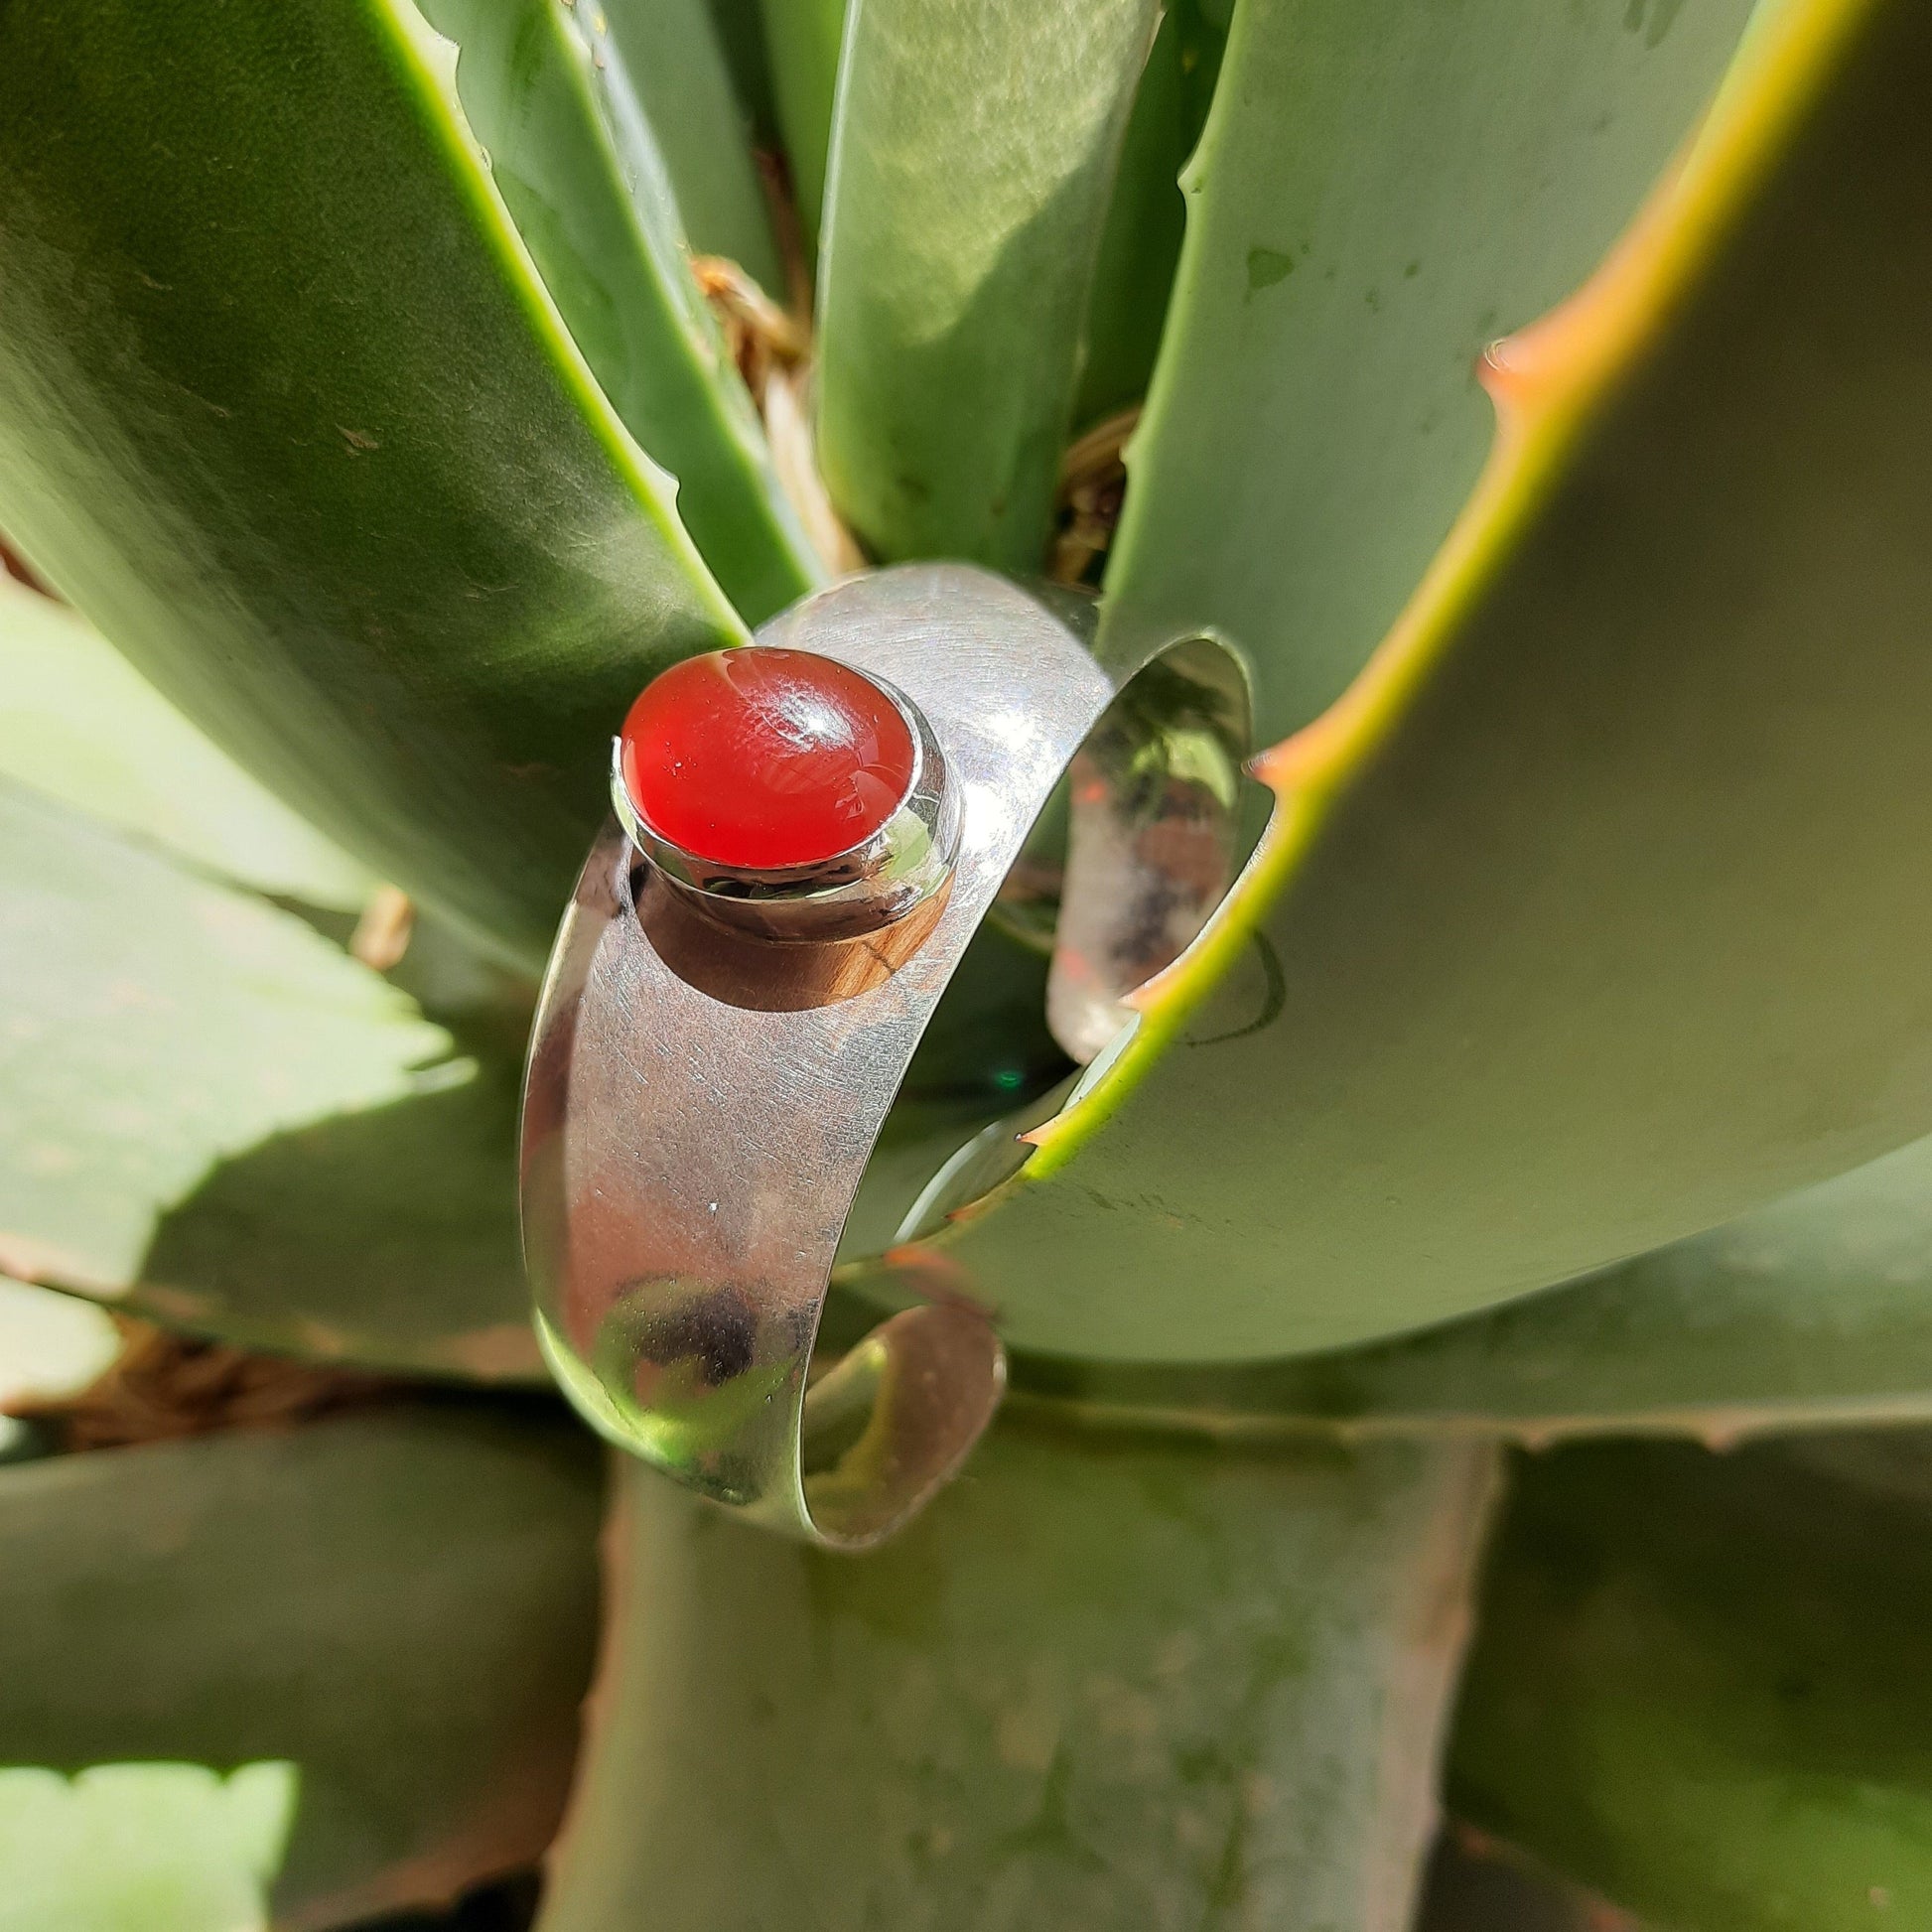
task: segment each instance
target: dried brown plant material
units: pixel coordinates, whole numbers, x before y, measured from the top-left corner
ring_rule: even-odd
[[[413,933],[415,914],[413,902],[400,889],[386,885],[378,888],[363,909],[347,946],[352,957],[373,970],[386,973],[398,965],[405,955]]]
[[[21,1406],[13,1413],[46,1429],[69,1452],[176,1440],[236,1428],[289,1428],[330,1413],[378,1401],[393,1393],[395,1385],[376,1375],[255,1353],[229,1345],[188,1337],[122,1316],[124,1345],[119,1356],[88,1389],[59,1401]]]
[[[833,506],[816,464],[814,435],[809,405],[810,364],[801,363],[792,368],[774,367],[767,377],[759,400],[774,470],[780,485],[829,571],[839,577],[865,568],[866,556]]]
[[[700,289],[716,312],[731,353],[762,419],[776,481],[829,573],[844,576],[865,567],[866,557],[833,505],[817,467],[810,405],[811,331],[802,306],[792,313],[781,308],[736,263],[722,256],[697,256],[691,263]]]
[[[718,316],[734,360],[754,397],[759,397],[770,368],[798,363],[810,352],[809,325],[776,304],[741,266],[722,256],[694,256],[691,265],[700,290]]]
[[[1057,507],[1058,526],[1048,567],[1049,576],[1062,583],[1083,582],[1093,562],[1107,551],[1121,512],[1127,483],[1123,450],[1142,413],[1138,404],[1094,426],[1069,447],[1062,462]]]

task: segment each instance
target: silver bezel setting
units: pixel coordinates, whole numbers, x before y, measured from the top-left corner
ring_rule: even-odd
[[[945,887],[958,856],[962,822],[961,801],[932,731],[915,705],[887,680],[864,670],[860,674],[887,696],[909,729],[915,761],[906,793],[886,823],[870,837],[824,860],[800,867],[763,869],[730,867],[696,855],[655,831],[636,808],[622,776],[621,738],[613,738],[611,793],[615,814],[630,842],[682,897],[718,922],[771,941],[819,942],[863,936],[903,918]]]

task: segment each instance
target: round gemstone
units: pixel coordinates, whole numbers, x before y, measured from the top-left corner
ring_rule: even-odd
[[[913,738],[899,709],[883,690],[853,668],[811,652],[755,645],[690,657],[655,678],[632,705],[621,733],[621,771],[631,804],[646,827],[670,844],[713,865],[746,870],[783,869],[818,864],[861,843],[885,826],[910,792],[917,759]]]

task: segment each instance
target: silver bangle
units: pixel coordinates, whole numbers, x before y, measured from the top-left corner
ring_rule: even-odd
[[[860,1549],[891,1533],[956,1469],[999,1404],[1006,1361],[987,1310],[933,1282],[816,1381],[807,1375],[835,1251],[863,1172],[922,1031],[1048,794],[1114,694],[1114,684],[1052,608],[1008,581],[962,565],[893,568],[835,586],[763,626],[757,640],[836,658],[885,686],[915,726],[921,763],[906,804],[873,842],[803,875],[729,876],[658,839],[624,800],[592,849],[556,941],[532,1038],[522,1124],[522,1212],[539,1335],[555,1373],[578,1406],[610,1439],[746,1518],[834,1548]]]

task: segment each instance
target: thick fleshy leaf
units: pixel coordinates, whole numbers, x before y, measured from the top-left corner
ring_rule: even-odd
[[[751,118],[735,87],[719,0],[604,0],[609,35],[644,113],[670,181],[685,235],[694,251],[735,260],[779,302],[787,296],[784,267],[773,232],[769,205],[753,156]]]
[[[1066,1926],[1093,1932],[1188,1932],[1225,1921],[1303,1932],[1405,1932],[1432,1820],[1438,1728],[1462,1639],[1471,1572],[1492,1478],[1492,1453],[1470,1445],[1249,1455],[1006,1428],[981,1447],[970,1472],[898,1540],[858,1562],[734,1526],[634,1465],[620,1491],[612,1616],[583,1772],[552,1871],[543,1932],[610,1932],[619,1925],[701,1932],[720,1925]]]
[[[375,880],[226,758],[163,699],[76,613],[0,575],[0,779],[24,785],[238,883],[323,907],[359,910],[376,888]]]
[[[1254,669],[1258,729],[1265,743],[1305,724],[1337,696],[1396,619],[1475,483],[1491,440],[1492,413],[1476,375],[1487,343],[1540,317],[1594,268],[1713,91],[1753,0],[1470,0],[1422,8],[1401,0],[1242,0],[1204,139],[1186,174],[1188,234],[1155,391],[1128,457],[1131,484],[1107,579],[1102,649],[1126,652],[1208,628],[1242,650]]]
[[[747,169],[722,72],[700,66],[691,80],[661,71],[661,63],[710,24],[700,0],[606,9],[540,0],[419,0],[427,20],[458,45],[457,86],[469,123],[490,158],[491,175],[574,338],[618,413],[645,452],[677,478],[677,513],[743,618],[754,625],[804,595],[821,574],[807,539],[778,485],[753,406],[692,275],[672,176],[628,66],[631,57],[660,69],[649,95],[679,97],[687,114],[701,116],[708,75],[724,127],[687,120],[686,130],[731,146]]]
[[[1183,237],[1184,207],[1179,176],[1201,133],[1215,84],[1232,8],[1230,0],[1178,0],[1166,7],[1131,111],[1091,288],[1080,381],[1074,411],[1075,427],[1087,426],[1141,399],[1154,369]]]
[[[516,1414],[450,1405],[342,1418],[287,1434],[231,1433],[179,1444],[57,1457],[0,1470],[0,1920],[7,1932],[242,1932],[340,1925],[386,1907],[437,1900],[539,1856],[563,1804],[595,1632],[599,1457],[583,1432],[542,1409]]]
[[[31,1454],[42,1446],[42,1433],[8,1413],[11,1408],[66,1398],[89,1386],[120,1353],[121,1335],[109,1316],[88,1302],[0,1276],[0,1462]]]
[[[242,1764],[227,1775],[200,1764],[103,1763],[69,1778],[46,1768],[0,1767],[0,1866],[8,1875],[7,1895],[0,1899],[0,1932],[138,1932],[164,1924],[181,1932],[269,1932],[264,1893],[285,1849],[296,1784],[294,1766],[276,1760]]]
[[[819,278],[819,453],[832,497],[857,534],[884,560],[952,555],[1027,574],[1040,569],[1079,370],[1080,337],[1124,127],[1159,15],[1156,0],[1065,0],[1050,8],[1016,0],[855,0],[842,67]]]
[[[1017,1388],[1106,1414],[1179,1426],[1212,1414],[1230,1432],[1333,1426],[1350,1435],[1455,1430],[1542,1443],[1569,1436],[1676,1432],[1718,1442],[1778,1429],[1932,1419],[1932,1141],[1921,1141],[1832,1181],[1597,1276],[1396,1341],[1242,1369],[1197,1371],[1023,1358],[1013,1371]]]
[[[794,196],[808,244],[815,245],[822,218],[834,104],[846,12],[846,0],[759,0],[776,108],[789,165]]]
[[[640,461],[551,308],[448,94],[426,29],[402,0],[296,0],[251,12],[209,0],[83,0],[66,9],[11,8],[0,28],[0,528],[225,751],[380,874],[535,962],[599,814],[612,722],[654,667],[742,633],[674,517],[664,481]]]
[[[760,0],[707,0],[715,37],[739,110],[762,172],[767,162],[780,162],[783,151],[783,136],[780,130]],[[777,207],[771,209],[774,228],[781,217]]]
[[[1294,1353],[1420,1326],[1654,1248],[1878,1156],[1932,1129],[1932,901],[1921,888],[1932,801],[1922,720],[1932,713],[1932,371],[1921,325],[1932,304],[1932,171],[1924,167],[1922,98],[1932,86],[1932,15],[1907,0],[1786,0],[1757,31],[1688,164],[1577,305],[1497,353],[1505,428],[1484,483],[1406,615],[1344,704],[1261,762],[1281,802],[1263,842],[1204,941],[1139,997],[1138,1032],[1037,1140],[1033,1166],[949,1237],[1017,1342],[1055,1351],[1207,1359]]]
[[[0,1276],[0,1412],[24,1402],[55,1400],[79,1392],[95,1380],[120,1351],[119,1332],[109,1317],[88,1302]]]
[[[1923,1662],[1925,1604],[1932,1589],[1932,1447],[1917,1435],[1862,1437],[1797,1454],[1769,1445],[1722,1456],[1677,1445],[1584,1445],[1525,1462],[1491,1567],[1452,1744],[1448,1793],[1458,1812],[1676,1932],[1849,1932],[1932,1923],[1932,1709]]]
[[[0,953],[10,1025],[0,1044],[0,1262],[14,1275],[100,1297],[183,1326],[255,1345],[441,1372],[535,1375],[514,1220],[515,1046],[490,1039],[483,1008],[450,1016],[471,1039],[431,1022],[415,1002],[288,911],[193,873],[29,794],[0,793]]]

